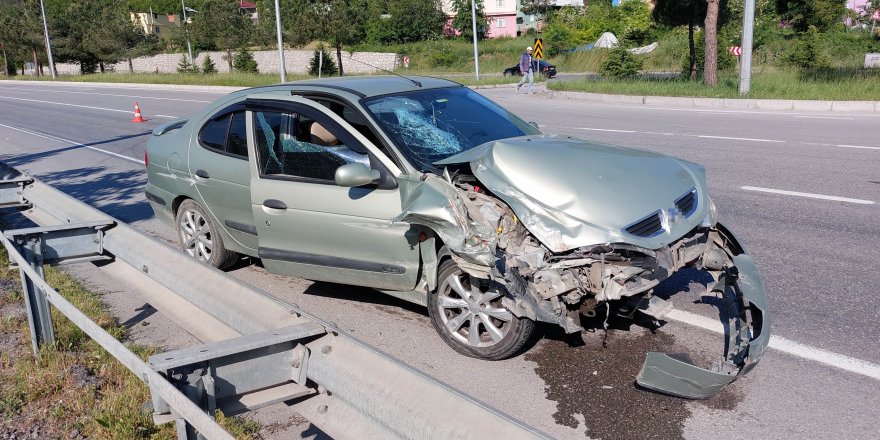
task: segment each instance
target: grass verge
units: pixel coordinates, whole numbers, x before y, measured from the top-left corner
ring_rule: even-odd
[[[30,338],[18,271],[10,269],[7,251],[0,247],[0,438],[82,438],[115,440],[146,439],[156,440],[177,438],[173,425],[154,426],[150,412],[144,408],[144,403],[150,400],[147,386],[53,307],[52,314],[56,337],[55,347],[43,347],[36,358],[30,350]],[[117,339],[125,339],[126,331],[105,308],[98,294],[90,291],[70,275],[57,269],[46,268],[46,280],[70,302]],[[255,438],[260,428],[256,422],[240,418],[227,418],[218,413],[218,422],[239,439]],[[128,343],[129,349],[144,359],[155,352],[153,348]]]
[[[765,99],[821,100],[854,101],[880,101],[880,72],[870,72],[859,75],[844,75],[824,74],[811,72],[801,73],[786,71],[755,73],[752,78],[750,98]],[[732,72],[720,74],[718,87],[713,88],[707,87],[700,82],[677,79],[661,80],[657,79],[609,80],[588,79],[569,81],[555,81],[547,84],[551,90],[631,95],[727,98],[738,98],[738,77]]]

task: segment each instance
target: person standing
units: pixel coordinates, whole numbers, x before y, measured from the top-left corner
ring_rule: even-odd
[[[517,85],[516,92],[518,94],[521,87],[528,81],[527,93],[530,94],[533,82],[533,70],[532,53],[533,49],[530,45],[522,55],[519,64],[520,71],[522,75],[522,78]]]

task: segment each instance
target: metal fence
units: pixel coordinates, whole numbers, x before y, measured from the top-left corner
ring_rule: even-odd
[[[50,304],[76,324],[150,387],[155,423],[176,422],[179,438],[232,438],[211,418],[217,408],[229,415],[284,402],[333,438],[446,439],[494,438],[515,439],[549,438],[544,434],[387,355],[305,311],[187,257],[167,245],[143,235],[127,225],[0,162],[0,208],[17,209],[40,227],[5,231],[1,239],[21,273],[33,347],[54,343]],[[67,301],[43,279],[43,266],[99,261],[129,265],[242,335],[236,338],[158,354],[144,362]]]

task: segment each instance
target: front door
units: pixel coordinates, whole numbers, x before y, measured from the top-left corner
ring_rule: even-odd
[[[367,286],[387,290],[410,290],[415,287],[419,274],[418,231],[408,225],[392,224],[389,220],[401,212],[401,200],[394,177],[400,173],[396,166],[362,135],[338,116],[314,101],[299,97],[279,96],[268,99],[264,96],[247,100],[249,143],[251,150],[251,201],[259,238],[259,255],[268,271],[311,279]],[[381,183],[368,186],[350,188],[336,185],[334,178],[337,167],[357,161],[382,173]]]

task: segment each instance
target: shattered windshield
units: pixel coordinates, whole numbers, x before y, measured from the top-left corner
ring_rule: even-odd
[[[438,171],[434,163],[487,142],[526,135],[541,134],[536,128],[479,94],[465,87],[436,89],[381,96],[364,101],[368,111],[412,164],[421,171]]]

